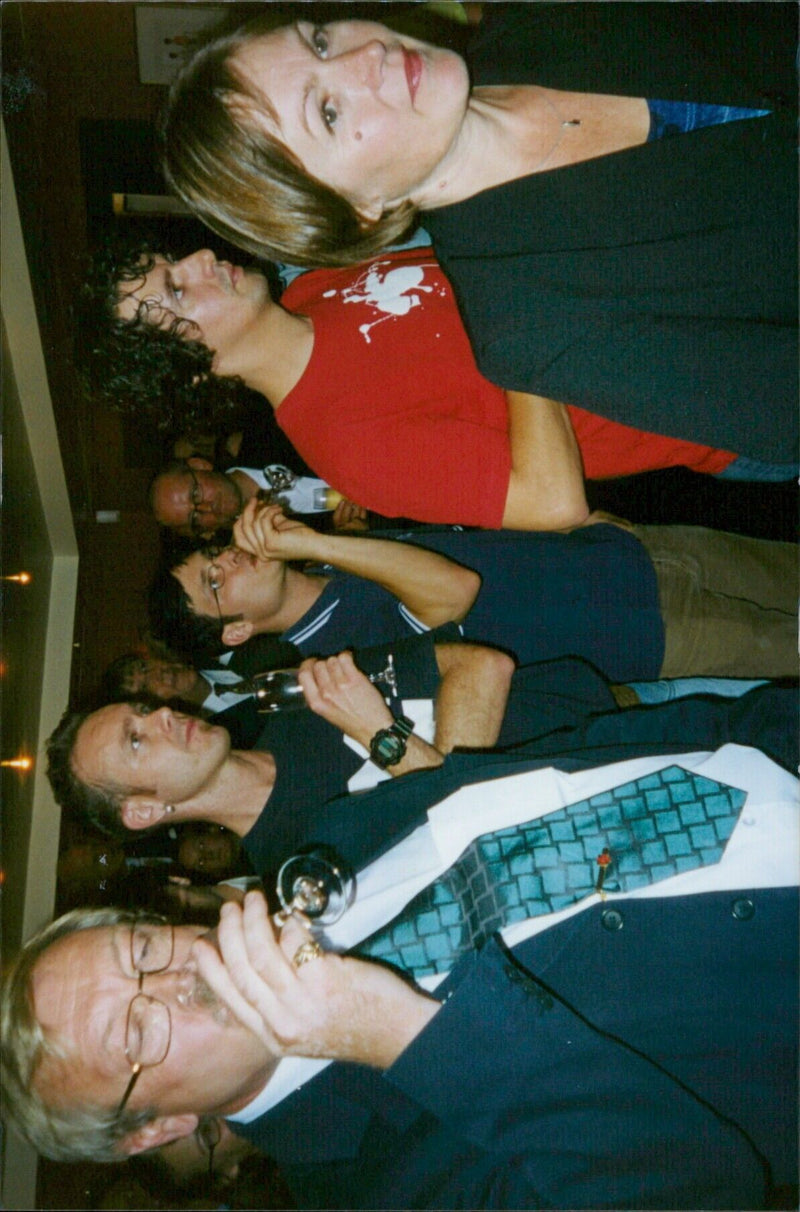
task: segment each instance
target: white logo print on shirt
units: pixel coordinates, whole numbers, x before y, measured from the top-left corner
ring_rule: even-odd
[[[359,326],[359,331],[364,337],[366,343],[371,343],[370,330],[388,318],[407,315],[411,309],[422,304],[422,293],[431,293],[438,288],[442,295],[445,289],[423,284],[426,266],[405,265],[382,272],[391,260],[373,262],[363,271],[352,285],[339,291],[334,289],[325,292],[323,297],[330,298],[340,293],[344,303],[362,303],[383,314],[379,318]],[[428,267],[435,267],[429,263]]]

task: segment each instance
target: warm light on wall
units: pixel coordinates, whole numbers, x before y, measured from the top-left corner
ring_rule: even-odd
[[[32,768],[33,764],[33,759],[29,757],[22,757],[18,758],[5,760],[0,761],[0,766],[24,770],[28,770]]]
[[[23,572],[13,575],[3,575],[2,580],[23,584],[27,584],[31,582],[32,578],[28,572]]]

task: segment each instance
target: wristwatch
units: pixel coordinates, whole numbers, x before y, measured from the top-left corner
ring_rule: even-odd
[[[414,722],[401,713],[388,728],[380,729],[371,740],[369,748],[371,760],[380,768],[385,770],[401,761],[407,750],[407,739],[414,730]]]

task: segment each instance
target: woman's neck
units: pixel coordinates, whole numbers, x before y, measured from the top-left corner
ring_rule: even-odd
[[[473,90],[456,147],[440,166],[441,174],[432,177],[415,200],[421,209],[433,209],[459,202],[482,191],[518,178],[610,154],[646,142],[649,126],[647,103],[641,98],[565,92],[533,85],[513,86],[482,86]]]
[[[509,163],[516,157],[515,147],[518,138],[517,89],[511,86],[485,86],[473,89],[457,138],[432,175],[412,193],[411,200],[422,210],[432,210],[459,202],[509,178]]]

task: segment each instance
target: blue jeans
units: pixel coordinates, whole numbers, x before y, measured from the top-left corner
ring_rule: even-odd
[[[753,680],[707,677],[663,679],[657,681],[627,683],[636,693],[641,704],[646,705],[661,703],[696,694],[710,694],[725,697],[738,697],[755,687],[765,684],[766,679]]]
[[[731,480],[769,482],[782,482],[797,479],[800,474],[800,463],[786,464],[770,463],[752,459],[746,456],[739,456],[724,469],[717,474],[717,478]]]

